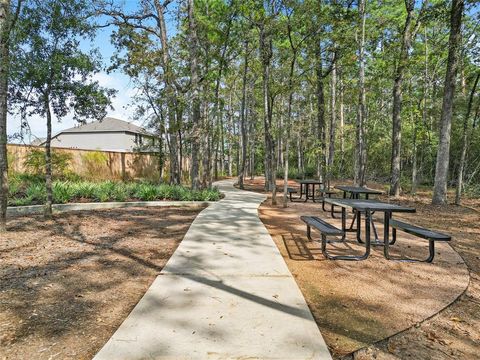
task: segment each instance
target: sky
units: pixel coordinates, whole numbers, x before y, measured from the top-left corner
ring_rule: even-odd
[[[133,116],[134,112],[133,97],[136,91],[129,77],[118,71],[109,73],[102,71],[94,75],[93,79],[98,81],[101,86],[116,89],[117,93],[112,102],[113,110],[109,110],[107,116],[113,117],[132,122],[140,126],[144,126],[141,121],[134,121]],[[110,43],[110,36],[114,27],[105,28],[99,29],[94,43],[83,41],[80,47],[84,50],[88,50],[92,48],[98,48],[102,56],[106,68],[110,63],[110,59],[115,50],[114,46]],[[31,136],[26,136],[23,140],[19,139],[11,139],[11,142],[22,143],[28,144],[36,138],[44,138],[46,135],[46,121],[39,116],[32,116],[29,120],[31,132]],[[70,114],[58,121],[55,117],[52,123],[52,133],[54,135],[64,129],[70,128],[76,125],[76,122]],[[9,115],[7,122],[7,132],[10,137],[19,132],[21,123],[19,115]],[[138,1],[134,0],[118,1],[118,3],[125,11],[130,12],[134,9]],[[167,20],[167,26],[172,27],[172,23]]]

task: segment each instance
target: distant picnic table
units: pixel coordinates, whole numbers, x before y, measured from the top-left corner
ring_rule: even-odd
[[[318,180],[312,179],[305,179],[307,180],[302,180],[298,183],[300,183],[300,199],[302,199],[304,194],[305,196],[305,200],[303,201],[307,202],[310,198],[313,202],[317,202],[315,200],[315,186],[321,187],[319,186],[322,185],[322,182]],[[310,187],[311,185],[311,192],[309,191]]]
[[[378,190],[372,189],[366,187],[354,186],[342,185],[338,185],[334,187],[339,190],[343,191],[343,198],[347,198],[347,194],[350,194],[350,198],[355,199],[359,199],[361,195],[365,195],[365,199],[369,199],[369,195],[379,195],[383,194],[383,192]]]

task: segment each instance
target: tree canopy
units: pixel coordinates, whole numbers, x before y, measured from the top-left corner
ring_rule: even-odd
[[[479,192],[480,125],[480,96],[478,92],[480,17],[478,2],[471,0],[406,0],[402,2],[390,0],[282,0],[278,1],[194,0],[144,0],[128,12],[121,1],[50,0],[45,2],[27,1],[16,31],[19,43],[11,51],[21,50],[12,63],[12,98],[24,109],[44,115],[50,105],[58,118],[71,110],[81,117],[102,116],[111,94],[97,84],[84,81],[102,66],[94,54],[79,51],[78,37],[94,35],[93,17],[98,26],[111,26],[114,30],[111,40],[116,49],[109,66],[128,75],[137,89],[135,116],[147,122],[159,136],[162,177],[170,183],[188,182],[195,188],[210,187],[214,179],[224,175],[245,177],[266,174],[265,188],[272,191],[275,200],[275,178],[320,178],[327,186],[332,178],[350,178],[360,185],[372,180],[390,184],[390,195],[397,195],[404,191],[415,193],[419,185],[441,188],[452,186]],[[437,194],[437,202],[446,202],[446,191]],[[43,101],[48,88],[49,106]],[[444,131],[450,119],[451,131]]]

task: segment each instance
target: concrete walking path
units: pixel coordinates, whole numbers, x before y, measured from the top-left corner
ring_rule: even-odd
[[[225,195],[224,199],[211,205],[197,216],[180,245],[157,278],[131,313],[94,359],[317,359],[331,359],[330,354],[310,311],[297,285],[272,239],[258,216],[257,207],[265,199],[265,195],[234,189],[232,180],[225,180],[216,184]]]

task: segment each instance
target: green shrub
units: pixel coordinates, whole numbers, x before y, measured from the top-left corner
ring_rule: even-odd
[[[469,184],[471,185],[466,185],[464,189],[464,193],[469,197],[476,198],[480,197],[480,185],[478,184]]]
[[[32,204],[44,204],[46,200],[46,189],[44,184],[34,183],[31,184],[26,188],[25,193],[25,197],[30,199]]]
[[[124,183],[117,183],[117,184],[114,188],[111,194],[112,195],[111,200],[121,202],[123,202],[129,199],[129,193],[127,188]]]
[[[142,183],[140,184],[139,184],[135,191],[134,196],[135,197],[143,201],[151,201],[159,199],[159,192],[156,186],[146,183]]]
[[[78,182],[67,180],[57,180],[52,183],[53,203],[63,203],[74,202],[80,200],[96,201],[100,202],[113,201],[142,200],[142,201],[165,200],[174,200],[189,201],[193,200],[202,201],[215,201],[220,199],[220,194],[218,189],[207,189],[198,191],[194,191],[189,188],[179,185],[155,184],[148,182],[125,183],[112,181],[96,182],[82,181]],[[33,204],[44,204],[46,199],[45,179],[41,175],[21,175],[15,176],[10,179],[9,197],[9,205],[17,206]]]
[[[75,190],[73,186],[67,181],[63,182],[59,181],[57,181],[52,184],[53,202],[61,204],[66,203],[70,201],[75,198]]]
[[[40,175],[45,175],[46,160],[45,159],[45,151],[37,149],[32,149],[26,156],[25,165],[31,174],[39,176]],[[52,169],[52,175],[56,177],[61,177],[68,173],[68,168],[72,159],[72,155],[68,153],[58,152],[52,149],[51,155]]]
[[[17,178],[12,176],[12,177],[9,178],[8,186],[9,184],[9,192],[8,196],[11,197],[16,197],[19,192],[20,192],[21,186],[22,185],[20,180]]]
[[[108,166],[108,157],[105,153],[98,151],[92,151],[86,153],[82,156],[82,160],[83,166],[85,170],[85,176],[91,179],[99,179],[103,178]]]
[[[104,202],[112,200],[112,195],[114,191],[115,187],[115,182],[109,181],[105,181],[107,182],[103,182],[95,184],[93,197],[95,201]]]
[[[84,181],[76,183],[74,183],[72,185],[74,196],[77,199],[94,199],[95,197],[95,183],[88,182]]]

